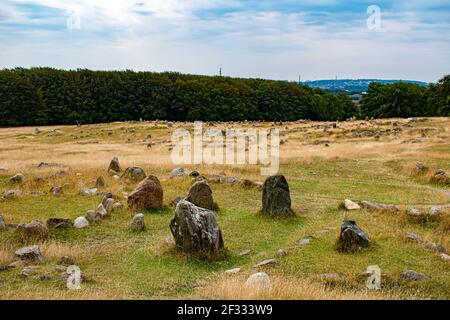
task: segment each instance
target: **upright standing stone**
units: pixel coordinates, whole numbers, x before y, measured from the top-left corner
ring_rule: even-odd
[[[355,221],[351,220],[344,220],[342,224],[341,229],[340,236],[338,240],[338,249],[344,252],[355,252],[360,250],[363,248],[370,246],[370,242],[369,238],[365,232],[357,225]]]
[[[262,213],[270,215],[288,215],[293,213],[291,206],[291,200],[289,186],[286,179],[283,175],[279,175],[275,176],[272,176],[266,179],[263,186],[262,203]]]
[[[203,180],[194,183],[191,187],[185,200],[192,203],[197,206],[207,209],[212,210],[217,210],[218,206],[213,200],[212,191],[207,181]]]
[[[139,183],[139,184],[134,191],[130,193],[127,199],[128,207],[138,209],[142,209],[161,208],[163,201],[163,190],[160,182],[157,177],[153,176],[148,176],[146,179]]]
[[[170,224],[170,228],[175,240],[176,246],[185,251],[195,252],[198,253],[217,254],[224,248],[224,244],[221,231],[216,219],[214,212],[207,209],[201,208],[185,200],[183,200],[178,203],[175,211],[175,215]]]
[[[144,215],[141,213],[139,213],[133,216],[131,223],[131,227],[132,231],[141,231],[145,229],[145,224]]]
[[[117,173],[121,171],[121,170],[118,158],[117,157],[113,157],[110,163],[108,168],[108,172],[110,172],[110,170],[112,170]]]

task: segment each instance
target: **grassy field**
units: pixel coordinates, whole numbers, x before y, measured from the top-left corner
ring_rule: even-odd
[[[404,211],[408,208],[426,209],[433,205],[450,204],[450,186],[430,183],[430,176],[437,168],[450,172],[450,118],[433,118],[416,121],[400,119],[342,122],[337,124],[302,121],[279,124],[263,123],[243,123],[211,124],[217,127],[278,127],[285,142],[280,149],[281,162],[280,171],[289,181],[295,217],[282,219],[271,219],[258,214],[261,204],[261,191],[257,188],[246,189],[239,185],[211,184],[213,195],[220,208],[217,218],[222,231],[226,249],[224,256],[216,260],[203,260],[177,251],[172,243],[169,226],[175,210],[168,205],[173,198],[185,196],[191,184],[191,178],[171,180],[170,135],[175,127],[192,128],[192,124],[159,122],[121,123],[77,126],[41,127],[38,133],[32,128],[0,128],[0,192],[19,188],[26,193],[21,199],[0,199],[0,213],[7,223],[27,223],[33,220],[45,221],[51,217],[75,218],[98,206],[102,196],[83,197],[78,194],[83,186],[93,187],[97,177],[103,176],[108,184],[104,191],[111,191],[124,206],[102,222],[84,229],[52,230],[49,238],[39,244],[47,262],[37,266],[36,276],[22,277],[20,268],[0,272],[0,298],[5,299],[174,299],[182,298],[233,299],[259,298],[268,299],[450,299],[450,263],[442,259],[439,253],[406,239],[406,232],[414,232],[425,240],[439,244],[450,252],[450,223],[448,212],[437,221],[422,223],[410,221]],[[160,179],[164,192],[165,209],[145,212],[146,231],[139,233],[130,232],[130,222],[134,212],[127,208],[124,192],[130,192],[137,185],[114,179],[106,173],[112,156],[118,157],[122,167],[137,166]],[[353,218],[374,242],[370,250],[352,254],[341,253],[333,250],[343,218]],[[55,267],[62,255],[71,255],[87,278],[80,290],[67,290]],[[184,166],[187,172],[195,169],[204,174],[219,174],[263,182],[258,166],[202,166]],[[395,214],[362,210],[349,212],[337,209],[343,199],[364,200],[397,205],[403,210]],[[15,260],[14,251],[22,246],[14,230],[0,231],[0,267]],[[248,276],[257,271],[266,271],[274,283],[271,292],[254,292],[242,286]],[[378,265],[382,271],[382,291],[368,291],[361,275],[371,265]],[[400,277],[403,270],[414,270],[429,276],[429,281],[407,282]],[[19,171],[28,178],[22,186],[12,185],[8,179]],[[340,273],[344,279],[335,283],[323,282],[323,273]],[[430,168],[426,174],[414,175],[410,170],[418,161]],[[269,258],[278,258],[278,265],[257,269],[255,264]],[[298,246],[295,242],[309,235],[315,235],[310,245]],[[54,197],[49,191],[52,186],[64,186],[64,194]],[[37,168],[39,162],[58,163],[65,167]],[[241,267],[240,274],[227,275],[224,270]],[[275,256],[278,249],[284,249],[288,254],[283,257]],[[240,249],[251,249],[251,254],[240,256]],[[39,278],[44,274],[50,275],[50,280],[43,281]],[[29,194],[36,191],[45,193],[37,196]],[[61,177],[57,174],[61,169],[67,173]]]

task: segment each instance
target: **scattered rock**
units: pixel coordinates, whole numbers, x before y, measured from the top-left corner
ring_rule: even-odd
[[[69,219],[61,218],[49,218],[46,222],[47,227],[51,229],[56,229],[69,228],[73,226],[73,222]]]
[[[247,279],[245,283],[245,287],[257,290],[270,290],[271,288],[271,283],[270,278],[267,273],[263,272],[260,272],[253,274]]]
[[[218,208],[217,204],[213,201],[212,191],[209,185],[206,181],[198,181],[193,184],[190,189],[186,198],[186,200],[197,206],[207,209],[212,210],[217,210]]]
[[[359,203],[360,207],[364,208],[368,210],[375,211],[376,211],[397,212],[398,210],[397,206],[393,205],[378,204],[378,203],[367,201],[362,201],[360,202]]]
[[[122,179],[124,178],[129,179],[136,182],[141,181],[146,178],[146,175],[143,169],[139,167],[128,167],[122,175],[121,178]]]
[[[138,185],[134,191],[130,193],[127,199],[128,207],[138,209],[143,209],[160,208],[163,203],[163,190],[160,182],[157,177],[153,176],[149,176]]]
[[[58,196],[63,194],[63,188],[62,188],[58,186],[54,186],[50,189],[50,193],[55,196]]]
[[[85,217],[81,216],[77,218],[76,218],[73,225],[74,227],[79,229],[84,228],[89,226],[89,222]]]
[[[418,175],[426,173],[428,171],[428,167],[426,167],[423,163],[417,162],[419,163],[416,163],[413,169],[413,174]]]
[[[141,213],[139,213],[133,216],[131,223],[131,230],[134,231],[143,231],[145,228],[145,224],[144,215]]]
[[[85,216],[86,220],[88,220],[89,223],[94,223],[99,222],[102,218],[101,214],[98,212],[94,210],[88,210]]]
[[[361,208],[358,204],[348,199],[345,199],[343,203],[342,202],[341,207],[345,209],[346,210],[360,210]]]
[[[363,248],[370,246],[370,242],[369,238],[365,232],[357,225],[355,221],[351,220],[344,220],[341,229],[340,236],[338,240],[338,247],[341,251],[346,252],[355,252],[360,250]]]
[[[15,184],[21,184],[25,182],[26,180],[25,176],[21,173],[18,173],[16,174],[10,178],[10,183]]]
[[[112,169],[115,173],[115,174],[119,173],[121,170],[118,158],[117,157],[113,157],[110,163],[108,168],[108,172],[110,172]]]
[[[432,206],[428,212],[428,216],[429,215],[433,217],[436,217],[442,215],[444,213],[445,209],[443,206]]]
[[[276,254],[278,257],[283,257],[287,255],[287,252],[285,250],[281,249],[279,249]]]
[[[198,171],[194,170],[195,171],[190,172],[189,176],[193,177],[197,177],[201,175],[200,174]]]
[[[36,272],[36,266],[28,266],[24,268],[23,268],[21,272],[21,274],[22,276],[27,277],[34,275]]]
[[[6,224],[3,216],[1,214],[0,217],[0,231],[5,230],[6,230],[7,226],[6,228]]]
[[[255,265],[255,267],[259,268],[260,267],[272,266],[278,264],[278,261],[275,259],[269,259],[262,261]]]
[[[293,213],[291,206],[291,200],[289,188],[287,181],[284,176],[280,175],[276,176],[272,176],[266,179],[263,186],[262,203],[262,213],[270,215],[289,215]]]
[[[113,211],[114,207],[115,200],[112,198],[108,198],[103,202],[102,200],[102,205],[106,211],[107,214],[109,214]]]
[[[425,281],[429,279],[429,277],[421,273],[417,272],[413,270],[405,270],[407,271],[403,271],[401,275],[403,279],[409,282],[418,281]]]
[[[100,176],[96,179],[95,188],[102,188],[106,187],[106,182],[103,176]]]
[[[84,188],[80,191],[80,195],[83,196],[88,196],[97,195],[98,191],[98,189],[96,188],[91,189],[89,188]]]
[[[239,182],[238,178],[234,177],[235,176],[231,176],[229,177],[222,177],[224,178],[220,181],[222,182],[223,180],[223,183],[228,184],[229,184],[233,185],[238,183]]]
[[[307,236],[309,237],[306,237],[297,241],[297,244],[300,245],[305,245],[310,244],[313,238],[312,236]]]
[[[240,272],[241,270],[241,268],[235,268],[227,270],[224,272],[227,274],[236,274]]]
[[[340,283],[346,282],[345,281],[345,277],[342,275],[338,273],[324,273],[319,275],[321,281],[328,285],[334,286]]]
[[[36,260],[44,264],[45,260],[42,254],[41,255],[40,247],[36,245],[34,245],[32,246],[23,247],[15,251],[15,255],[19,257],[21,260],[29,262],[36,261]]]
[[[171,175],[171,179],[183,178],[187,175],[186,174],[183,168],[176,168],[172,170]]]
[[[445,248],[441,245],[435,244],[437,243],[428,242],[424,244],[424,248],[441,253],[445,253]]]
[[[424,213],[414,208],[411,208],[407,210],[407,215],[414,217],[423,216],[424,214]]]
[[[442,253],[440,256],[442,260],[446,261],[450,261],[450,255],[446,254],[447,253]]]
[[[67,255],[60,257],[59,265],[66,266],[74,265],[75,263],[73,257]]]
[[[103,218],[107,217],[109,214],[104,207],[103,204],[99,204],[99,205],[96,210],[96,213]]]
[[[48,229],[46,225],[42,222],[37,220],[35,220],[30,223],[26,224],[21,224],[17,226],[16,233],[18,234],[22,241],[26,242],[29,241],[43,240],[44,239],[48,236]]]
[[[184,250],[201,253],[217,254],[224,248],[224,244],[220,228],[216,220],[214,212],[197,206],[187,201],[183,200],[176,205],[175,216],[170,223],[170,228],[175,240],[176,246]]]
[[[24,194],[23,191],[19,190],[8,190],[3,193],[3,198],[8,199],[16,198],[20,198],[23,197]]]
[[[438,184],[449,184],[450,182],[450,180],[447,174],[444,170],[440,169],[433,174],[433,175],[430,180],[431,180],[431,182]]]
[[[409,231],[406,235],[406,238],[409,240],[418,242],[422,242],[422,238],[418,235],[414,233],[409,233]]]
[[[115,201],[113,206],[113,210],[122,208],[122,206],[121,202],[117,201]]]
[[[247,249],[242,249],[239,251],[239,255],[242,256],[247,255],[251,253],[251,250]]]

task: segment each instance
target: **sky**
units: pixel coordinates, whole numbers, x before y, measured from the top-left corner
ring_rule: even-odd
[[[184,73],[216,75],[221,67],[223,76],[275,79],[292,81],[343,78],[403,79],[436,82],[445,74],[450,74],[450,0],[407,1],[323,0],[136,0],[0,0],[0,68],[43,66],[67,69],[85,68],[97,70],[175,71]]]

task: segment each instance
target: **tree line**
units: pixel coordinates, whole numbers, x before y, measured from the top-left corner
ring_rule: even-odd
[[[49,68],[18,68],[0,70],[0,126],[43,125],[105,122],[135,120],[148,120],[191,121],[195,120],[212,121],[233,121],[248,120],[285,121],[302,119],[321,120],[343,120],[353,117],[377,117],[431,115],[449,115],[449,103],[448,76],[437,84],[426,88],[410,88],[405,84],[395,84],[395,90],[385,85],[381,87],[376,84],[370,86],[361,106],[355,106],[345,94],[333,94],[323,90],[288,82],[258,79],[245,79],[216,76],[189,75],[171,72],[164,73],[123,71],[60,70]],[[413,113],[405,109],[409,102],[401,103],[397,99],[415,102],[407,108],[413,108]],[[400,111],[391,112],[390,107]],[[421,110],[421,114],[414,114],[417,110]],[[421,108],[415,109],[418,102]],[[415,101],[418,95],[421,101]]]

